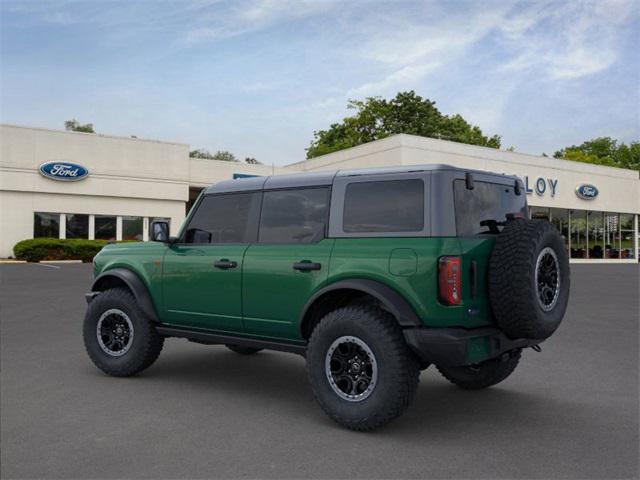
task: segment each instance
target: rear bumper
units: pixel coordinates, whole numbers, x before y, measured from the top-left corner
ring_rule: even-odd
[[[410,348],[425,362],[445,366],[461,366],[474,364],[497,357],[510,350],[533,346],[542,342],[541,340],[521,339],[510,339],[498,329],[493,327],[484,327],[475,329],[453,328],[410,328],[403,331],[405,339]]]

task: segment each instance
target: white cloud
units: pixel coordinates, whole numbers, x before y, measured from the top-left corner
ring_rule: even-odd
[[[347,92],[347,98],[379,95],[384,94],[391,90],[395,91],[415,86],[416,82],[420,80],[429,72],[439,66],[438,62],[429,64],[409,65],[401,68],[393,72],[381,80],[365,83],[355,88],[351,89]]]
[[[425,3],[425,8],[429,13],[428,22],[421,18],[416,18],[409,13],[373,18],[364,25],[363,33],[367,34],[368,39],[360,50],[364,57],[394,66],[428,62],[442,62],[445,55],[465,49],[483,38],[500,24],[509,8],[507,3],[494,4],[491,9],[485,6],[469,4],[468,7],[457,13],[443,9],[433,9]]]
[[[574,79],[601,72],[615,63],[618,57],[617,32],[621,25],[630,20],[637,12],[637,4],[632,0],[597,1],[558,3],[538,5],[534,3],[528,8],[510,17],[501,29],[505,48],[516,53],[503,67],[506,71],[536,73],[553,80],[563,80]]]
[[[329,12],[338,4],[336,0],[252,0],[232,3],[230,8],[221,8],[202,16],[189,28],[184,36],[184,42],[189,45],[232,37],[264,29],[286,21],[314,16]]]

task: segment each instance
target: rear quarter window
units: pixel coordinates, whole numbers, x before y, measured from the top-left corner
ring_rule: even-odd
[[[343,218],[343,231],[347,233],[400,232],[418,232],[424,229],[424,182],[420,179],[408,179],[406,180],[397,180],[362,182],[356,182],[348,184],[345,192]]]
[[[454,194],[457,236],[471,236],[479,234],[497,233],[496,228],[500,230],[501,226],[491,226],[491,221],[504,222],[509,214],[517,214],[526,215],[526,202],[524,194],[516,195],[514,186],[486,182],[476,181],[472,190],[467,189],[464,180],[454,180]]]

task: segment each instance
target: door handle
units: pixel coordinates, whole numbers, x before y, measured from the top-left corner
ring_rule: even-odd
[[[301,271],[308,271],[319,270],[321,269],[321,265],[322,264],[309,261],[300,261],[302,262],[297,262],[293,264],[293,269]]]
[[[233,261],[229,261],[228,259],[221,259],[219,260],[214,262],[214,267],[217,268],[225,270],[227,269],[236,268],[237,266],[237,262]]]

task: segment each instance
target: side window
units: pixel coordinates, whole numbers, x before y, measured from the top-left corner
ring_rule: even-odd
[[[295,244],[316,242],[324,238],[328,218],[329,198],[329,188],[307,188],[276,191],[268,191],[263,194],[263,200],[259,236],[259,242],[264,243]]]
[[[424,182],[420,179],[409,179],[405,180],[394,180],[350,183],[346,186],[343,219],[343,231],[347,233],[386,232],[418,232],[424,229]]]
[[[260,202],[260,193],[239,193],[205,196],[198,205],[185,231],[184,243],[193,244],[201,244],[248,243],[256,241],[257,231],[257,224]]]

